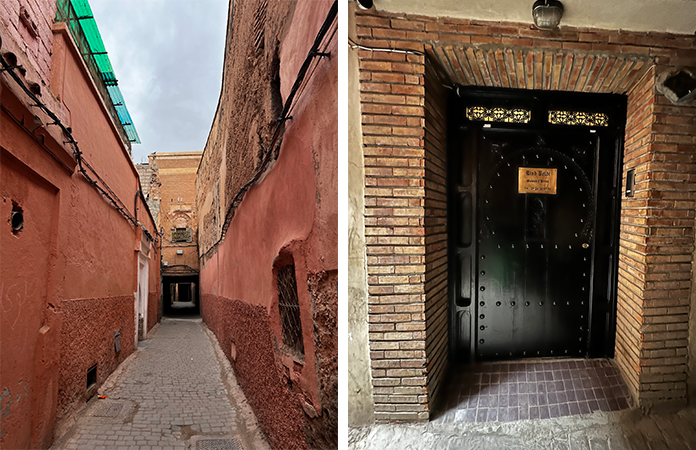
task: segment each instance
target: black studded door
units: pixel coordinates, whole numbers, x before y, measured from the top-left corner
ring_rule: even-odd
[[[620,191],[619,165],[622,127],[621,100],[618,96],[583,98],[573,95],[515,92],[516,98],[476,91],[460,93],[452,112],[460,117],[449,150],[449,254],[451,311],[450,320],[450,350],[457,359],[501,359],[548,356],[608,356],[612,353],[615,314],[617,226]]]

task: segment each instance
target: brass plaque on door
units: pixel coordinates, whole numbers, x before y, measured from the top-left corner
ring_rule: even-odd
[[[518,188],[518,193],[529,194],[542,194],[555,195],[557,192],[557,168],[541,168],[519,167]]]

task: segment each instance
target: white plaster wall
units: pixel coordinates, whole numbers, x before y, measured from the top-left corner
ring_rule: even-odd
[[[348,360],[349,364],[348,377],[349,413],[348,422],[351,427],[374,423],[374,410],[368,335],[368,319],[365,230],[364,225],[364,164],[362,144],[361,114],[359,88],[359,64],[357,50],[350,49],[348,56],[349,76],[348,80],[349,100],[349,126],[348,130],[349,144],[348,157],[349,193],[349,221],[348,225],[349,237],[349,263],[348,268],[349,310]],[[349,9],[349,36],[355,40],[354,12],[355,4],[351,3]]]
[[[696,30],[696,0],[561,0],[565,11],[560,26],[587,27],[606,29],[620,29],[636,31],[651,31],[693,34]],[[389,12],[419,14],[428,16],[462,18],[483,20],[533,23],[531,12],[535,0],[374,0],[375,9]]]
[[[687,394],[689,403],[692,404],[696,403],[696,287],[696,250],[695,248],[692,264],[692,282],[691,299],[689,325],[688,350],[687,359],[688,363],[687,370]]]

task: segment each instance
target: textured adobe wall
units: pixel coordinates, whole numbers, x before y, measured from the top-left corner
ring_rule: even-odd
[[[124,359],[133,349],[137,251],[140,241],[140,228],[133,226],[79,174],[74,171],[73,149],[64,144],[65,139],[58,127],[48,126],[48,118],[36,108],[30,109],[30,101],[5,73],[0,78],[0,163],[2,199],[0,210],[0,244],[2,251],[0,274],[0,384],[0,448],[48,448],[52,443],[56,417],[63,417],[84,401],[87,368],[100,361],[99,382],[103,381],[118,363],[113,347],[113,330],[122,328],[123,349],[120,356]],[[123,201],[131,213],[138,184],[138,174],[65,27],[56,26],[50,35],[56,2],[25,2],[3,3],[2,8],[28,6],[39,28],[48,27],[49,33],[39,32],[39,52],[34,52],[22,34],[19,39],[8,25],[14,18],[3,13],[0,29],[4,50],[10,49],[27,70],[26,80],[36,82],[41,88],[41,99],[70,127],[88,161]],[[150,271],[150,307],[157,304],[159,297],[159,267],[157,263]],[[26,227],[16,234],[11,231],[10,218],[13,207],[23,209]],[[154,224],[138,198],[141,224],[153,233]],[[159,260],[158,252],[153,250],[152,259]]]
[[[207,252],[218,239],[221,223],[232,199],[240,187],[250,179],[260,164],[263,151],[261,145],[268,145],[282,106],[280,94],[280,44],[295,10],[296,0],[283,2],[245,1],[230,2],[234,17],[228,27],[228,32],[221,93],[214,121],[198,171],[196,192],[200,219],[200,245],[203,252]]]
[[[17,43],[20,51],[26,55],[24,62],[30,64],[36,75],[31,81],[37,82],[50,79],[52,42],[53,38],[51,29],[56,9],[56,2],[49,0],[24,0],[20,1],[6,1],[0,2],[0,19],[8,32],[3,37],[3,51],[11,47],[10,41]],[[29,19],[28,26],[19,18],[22,10],[26,11]],[[10,50],[14,52],[15,48]]]
[[[291,120],[286,122],[277,156],[258,183],[251,187],[235,211],[224,240],[215,246],[228,205],[238,188],[248,180],[259,162],[259,144],[268,145],[281,102],[286,96],[332,3],[331,1],[290,3],[270,2],[264,14],[256,14],[263,3],[238,2],[228,41],[223,88],[216,118],[198,171],[197,190],[203,315],[225,348],[233,339],[237,358],[235,369],[249,374],[240,378],[240,384],[250,399],[269,439],[277,448],[289,448],[277,436],[292,436],[292,449],[318,445],[336,447],[336,336],[327,332],[336,323],[337,297],[334,273],[337,269],[337,77],[336,38],[327,39],[332,56],[320,60],[294,106]],[[274,268],[280,258],[293,259],[295,266],[305,357],[292,356],[282,340]],[[265,315],[253,342],[241,337],[245,331],[239,323],[212,324],[238,303]],[[281,410],[262,399],[266,373],[283,374],[267,382],[275,384],[276,402],[285,405]],[[243,360],[253,354],[257,345],[273,351],[261,363],[244,365]],[[262,47],[254,38],[258,16],[265,18]],[[295,420],[294,425],[278,425]]]
[[[64,325],[61,331],[61,360],[59,380],[58,421],[70,413],[72,408],[78,406],[80,402],[85,400],[87,370],[97,363],[97,385],[101,385],[116,368],[134,349],[134,339],[135,327],[133,318],[133,295],[121,297],[64,300],[61,309]],[[122,350],[116,354],[114,347],[114,333],[117,329],[121,334]]]
[[[160,257],[158,249],[159,245],[153,243],[148,267],[149,271],[148,279],[149,281],[148,303],[147,330],[151,330],[161,319],[161,313],[162,309],[161,304],[162,299],[160,273]]]
[[[316,350],[317,369],[320,386],[320,400],[324,413],[319,417],[305,421],[305,434],[309,448],[314,449],[335,447],[338,437],[338,403],[337,392],[338,388],[337,333],[337,299],[338,270],[323,272],[309,277],[308,284],[313,309],[314,335]]]
[[[202,300],[202,316],[207,325],[215,334],[223,350],[231,363],[238,381],[243,388],[260,424],[273,448],[284,449],[307,448],[302,435],[303,420],[301,410],[296,407],[298,393],[292,390],[286,369],[276,362],[275,350],[267,312],[263,307],[250,305],[241,301],[234,301],[205,293]]]

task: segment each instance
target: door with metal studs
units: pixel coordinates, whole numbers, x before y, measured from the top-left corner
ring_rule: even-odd
[[[450,314],[450,351],[455,360],[476,360],[558,356],[575,357],[612,355],[615,319],[616,265],[620,195],[620,154],[625,102],[618,96],[599,96],[581,97],[576,94],[533,92],[477,90],[459,91],[453,101],[448,164],[448,206]]]

